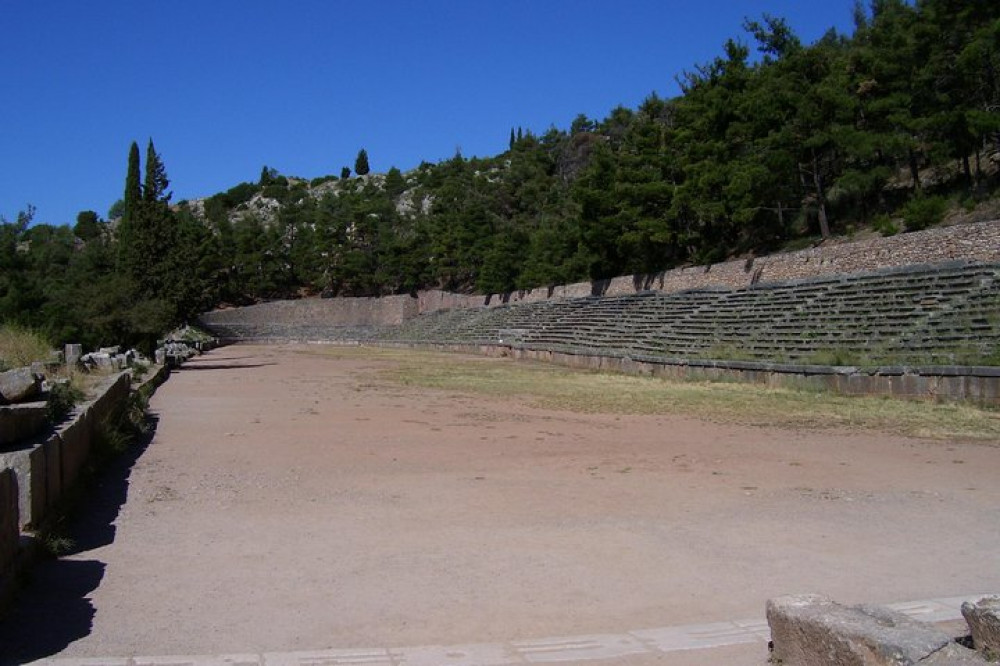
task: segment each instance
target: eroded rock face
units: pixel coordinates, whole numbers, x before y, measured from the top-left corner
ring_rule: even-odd
[[[974,603],[968,602],[963,603],[961,610],[971,632],[975,648],[989,657],[995,659],[1000,658],[1000,596],[989,596]]]
[[[41,393],[41,381],[28,366],[0,373],[0,403],[19,403],[31,400]]]
[[[786,666],[900,666],[919,663],[952,644],[952,638],[947,634],[890,609],[874,606],[843,606],[822,595],[809,594],[779,597],[768,601],[766,609],[774,646],[773,659]]]

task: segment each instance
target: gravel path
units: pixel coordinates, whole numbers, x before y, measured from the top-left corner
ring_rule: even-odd
[[[1000,448],[954,442],[930,442],[866,433],[796,431],[717,425],[673,416],[626,417],[545,411],[510,402],[384,384],[376,373],[386,361],[325,356],[321,347],[237,347],[218,349],[189,363],[160,388],[150,405],[159,422],[151,443],[107,477],[77,531],[78,552],[38,568],[16,611],[0,625],[0,646],[6,665],[50,657],[120,665],[136,655],[327,654],[312,664],[381,663],[346,659],[359,648],[414,650],[411,646],[533,645],[558,637],[578,639],[762,617],[765,599],[782,593],[819,592],[846,603],[945,598],[1000,590],[1000,485]],[[724,663],[764,664],[767,652],[761,642],[714,648]],[[691,653],[634,653],[586,663],[700,663]],[[490,658],[466,659],[453,649],[445,663],[483,666]]]

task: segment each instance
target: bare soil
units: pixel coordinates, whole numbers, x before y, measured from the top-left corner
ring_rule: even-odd
[[[80,551],[39,568],[17,611],[0,626],[0,645],[19,658],[241,653],[383,646],[452,645],[600,633],[761,617],[767,597],[819,591],[845,603],[884,603],[1000,590],[1000,447],[962,442],[931,442],[865,432],[806,431],[713,424],[677,416],[627,416],[546,411],[519,403],[387,384],[377,373],[389,360],[331,357],[311,347],[235,347],[220,349],[191,361],[160,388],[150,405],[158,425],[149,446],[107,486],[78,536]],[[720,652],[727,663],[766,663],[766,654],[728,647]],[[670,663],[707,663],[688,652]],[[663,657],[633,663],[668,663]]]

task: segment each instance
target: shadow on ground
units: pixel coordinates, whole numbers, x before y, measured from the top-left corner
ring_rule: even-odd
[[[87,552],[112,543],[115,538],[115,521],[127,498],[131,471],[152,440],[158,420],[156,416],[148,416],[148,432],[131,446],[125,453],[109,461],[103,468],[83,480],[80,492],[73,497],[72,506],[57,526],[55,535],[69,539],[68,553],[58,558],[48,558],[38,562],[25,576],[12,608],[0,621],[0,666],[16,666],[57,654],[75,641],[90,634],[95,611],[88,595],[97,588],[103,578],[106,566],[103,562],[83,557]]]
[[[173,372],[181,372],[207,370],[249,369],[257,368],[274,365],[276,363],[245,363],[247,364],[219,363],[185,364],[171,371]]]

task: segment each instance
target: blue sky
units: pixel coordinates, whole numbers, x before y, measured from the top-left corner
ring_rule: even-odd
[[[96,210],[102,217],[122,193],[129,144],[152,138],[168,170],[175,201],[210,195],[244,181],[256,181],[264,164],[285,174],[313,178],[352,166],[359,147],[367,149],[373,171],[414,168],[422,160],[435,162],[455,154],[490,156],[505,150],[512,125],[542,133],[551,126],[566,128],[579,112],[600,120],[616,105],[636,106],[653,91],[666,98],[678,94],[675,76],[718,55],[726,38],[743,37],[742,20],[768,13],[785,18],[804,42],[812,42],[831,27],[850,34],[853,0],[658,0],[392,0],[260,2],[253,0],[102,1],[0,0],[0,214],[10,220],[29,203],[37,207],[36,223],[72,224],[80,210]]]

